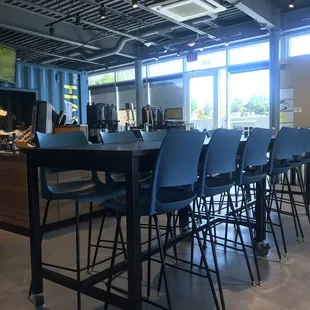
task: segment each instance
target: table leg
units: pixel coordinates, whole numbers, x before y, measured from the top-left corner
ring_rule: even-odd
[[[126,175],[126,194],[127,216],[127,240],[128,262],[128,287],[129,309],[142,310],[142,291],[141,287],[142,275],[141,246],[140,219],[139,194],[139,164],[138,157],[132,157],[128,164],[128,169]]]
[[[309,205],[310,197],[310,164],[307,163],[306,166],[305,173],[305,177],[306,185],[305,183],[306,189],[306,201],[307,205]]]
[[[256,223],[255,227],[256,231],[255,240],[255,244],[256,250],[258,255],[263,256],[267,256],[269,252],[270,246],[270,245],[265,243],[266,235],[266,202],[264,201],[266,198],[266,177],[261,183],[257,183],[256,186],[256,206],[255,211]]]
[[[44,309],[43,284],[42,261],[41,238],[40,215],[39,193],[38,180],[38,171],[37,167],[34,162],[27,158],[27,171],[28,193],[29,222],[30,249],[31,257],[31,263],[32,283],[31,287],[32,293],[32,298],[36,309]]]

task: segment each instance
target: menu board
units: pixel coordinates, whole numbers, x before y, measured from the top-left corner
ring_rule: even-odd
[[[12,49],[2,46],[0,46],[0,81],[3,81],[11,83],[15,83],[16,62],[16,50]]]

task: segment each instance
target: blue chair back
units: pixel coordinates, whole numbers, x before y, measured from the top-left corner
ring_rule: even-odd
[[[137,139],[133,131],[129,130],[131,131],[115,132],[108,133],[102,132],[100,132],[101,137],[103,145],[104,144],[114,144],[129,143],[133,143],[137,142]]]
[[[306,153],[310,153],[310,129],[308,128],[303,128],[301,129],[305,132],[306,140],[304,147],[304,152]]]
[[[293,158],[294,152],[295,142],[297,141],[299,133],[299,130],[295,128],[283,127],[282,127],[280,131],[279,131],[275,140],[275,142],[271,151],[271,154],[270,159],[273,160],[287,160]]]
[[[197,180],[197,172],[199,160],[202,148],[206,135],[205,133],[175,129],[171,129],[168,133],[161,146],[153,171],[153,175],[150,196],[150,214],[156,213],[157,192],[159,188],[190,186],[192,187]]]
[[[294,144],[293,151],[293,155],[297,157],[301,157],[302,156],[304,152],[305,146],[307,144],[308,134],[307,129],[303,128],[295,128],[296,131],[298,131],[298,136]]]
[[[74,132],[59,134],[46,134],[38,132],[36,133],[38,138],[39,146],[43,148],[62,147],[77,147],[84,146],[88,145],[88,141],[83,132],[79,131],[78,132]],[[40,168],[41,188],[42,196],[46,195],[50,193],[47,182],[46,175],[56,173],[70,171],[65,169],[60,169]],[[98,179],[96,172],[92,172],[92,179],[97,181]]]
[[[206,175],[217,174],[231,173],[235,170],[236,160],[236,156],[242,133],[242,131],[236,130],[221,129],[217,129],[214,133],[209,143],[208,148],[204,156],[203,161],[203,166],[200,172],[200,177],[204,179]]]
[[[254,128],[246,142],[245,146],[242,151],[240,165],[242,168],[247,167],[254,166],[252,167],[262,166],[266,164],[267,160],[267,154],[270,143],[272,137],[273,131],[272,129]]]
[[[165,130],[157,130],[149,132],[141,131],[140,130],[142,138],[144,142],[153,141],[163,141],[165,138],[167,134],[167,131]]]
[[[216,132],[216,129],[212,130],[208,130],[207,132],[207,136],[210,138],[212,138],[213,134]]]

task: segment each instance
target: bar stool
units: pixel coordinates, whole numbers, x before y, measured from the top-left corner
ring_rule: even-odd
[[[295,144],[298,139],[300,131],[295,128],[282,127],[277,136],[272,146],[268,163],[265,167],[265,171],[269,177],[270,193],[268,203],[268,213],[276,211],[279,223],[273,223],[274,226],[278,226],[280,228],[285,255],[287,258],[287,248],[281,214],[289,215],[293,217],[297,239],[299,239],[298,226],[301,232],[302,238],[304,238],[300,222],[292,192],[288,177],[288,173],[292,168],[292,160],[295,154]],[[287,185],[290,199],[291,212],[282,211],[281,209],[277,195],[277,191],[276,187],[278,176],[284,175],[284,182]],[[275,208],[272,207],[273,201],[275,202]]]
[[[252,225],[253,221],[250,217],[249,212],[251,208],[248,204],[248,200],[246,196],[246,187],[252,185],[258,184],[260,188],[261,192],[263,192],[263,187],[262,183],[266,176],[266,174],[263,169],[267,162],[267,158],[266,156],[272,136],[273,130],[270,129],[254,128],[241,151],[237,169],[233,174],[233,180],[235,181],[235,185],[241,190],[242,198],[240,210],[240,215],[239,219],[242,220],[242,214],[245,214],[246,225],[248,226],[251,240],[251,246],[253,253],[259,284],[262,284],[256,249]],[[277,250],[280,263],[282,260],[281,255],[270,214],[267,211],[267,202],[265,196],[263,200],[264,206],[264,211],[267,215],[273,237]],[[227,237],[227,223],[225,234]],[[227,241],[225,240],[225,245]]]
[[[204,234],[204,240],[203,249],[206,250],[207,235],[209,235],[215,267],[221,295],[222,304],[224,300],[219,271],[215,246],[216,230],[216,218],[217,214],[214,210],[214,197],[226,193],[227,199],[227,210],[225,219],[228,223],[228,218],[229,208],[231,211],[232,219],[237,231],[245,258],[252,284],[255,284],[253,274],[237,217],[237,213],[234,206],[231,196],[230,191],[234,185],[234,181],[231,174],[235,171],[236,161],[236,156],[241,137],[242,132],[237,130],[217,129],[213,134],[209,143],[207,150],[203,156],[202,161],[202,165],[199,172],[199,177],[195,187],[197,195],[195,206],[201,211],[197,213],[198,218],[202,216],[207,220],[207,230]],[[225,239],[227,239],[227,225],[226,227]],[[211,199],[208,207],[207,198]],[[213,222],[210,220],[212,215]],[[214,226],[214,232],[211,231]]]
[[[80,282],[81,278],[81,271],[88,268],[81,269],[80,262],[80,252],[79,207],[80,203],[90,203],[90,218],[89,225],[88,244],[90,244],[92,228],[92,213],[93,203],[101,203],[125,194],[125,189],[123,184],[105,184],[100,181],[96,172],[92,172],[92,178],[88,181],[78,181],[49,185],[47,179],[47,175],[60,172],[68,171],[69,170],[40,168],[41,178],[41,197],[47,200],[41,230],[41,237],[43,240],[44,230],[48,214],[50,202],[54,200],[70,200],[75,201],[76,235],[76,269],[66,268],[66,267],[49,264],[43,264],[43,265],[77,273],[77,281]],[[40,147],[48,148],[55,147],[77,147],[89,145],[85,135],[81,132],[75,132],[60,134],[45,134],[37,132],[37,136]],[[81,294],[78,289],[77,294],[77,309],[81,310]],[[90,264],[90,248],[88,245],[87,262],[88,267]],[[31,293],[31,284],[30,287],[29,296]]]
[[[192,203],[197,195],[193,190],[194,184],[197,180],[197,173],[198,163],[201,151],[205,138],[204,133],[171,129],[163,142],[157,158],[153,172],[151,185],[149,191],[140,195],[140,204],[141,216],[147,216],[149,219],[149,240],[152,227],[152,219],[155,223],[157,240],[159,246],[160,258],[167,297],[168,308],[172,310],[172,305],[169,291],[165,258],[165,250],[162,243],[159,223],[158,222],[158,215],[165,214],[170,214],[175,211],[182,209]],[[199,237],[198,229],[194,219],[194,214],[190,208],[190,213],[193,224],[193,231],[197,239],[206,271],[208,279],[217,309],[221,309],[220,308],[206,258],[202,248],[202,243]],[[107,288],[110,293],[113,276],[113,271],[114,261],[111,261],[111,271],[110,278],[107,284]],[[119,204],[112,205],[119,213],[126,213],[126,206]],[[145,298],[143,300],[156,306],[156,304]],[[151,275],[148,267],[148,282],[150,282]],[[151,258],[151,246],[149,242],[148,251]],[[115,235],[115,242],[114,247],[117,247],[117,235]],[[105,310],[109,306],[106,304]],[[188,152],[189,148],[192,151]]]

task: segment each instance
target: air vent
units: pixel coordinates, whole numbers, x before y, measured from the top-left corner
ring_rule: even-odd
[[[217,2],[213,0],[184,0],[178,1],[172,0],[168,0],[154,5],[150,7],[154,10],[170,18],[174,19],[178,21],[184,21],[194,19],[203,16],[211,15],[212,16],[215,14],[226,10],[226,8]]]

